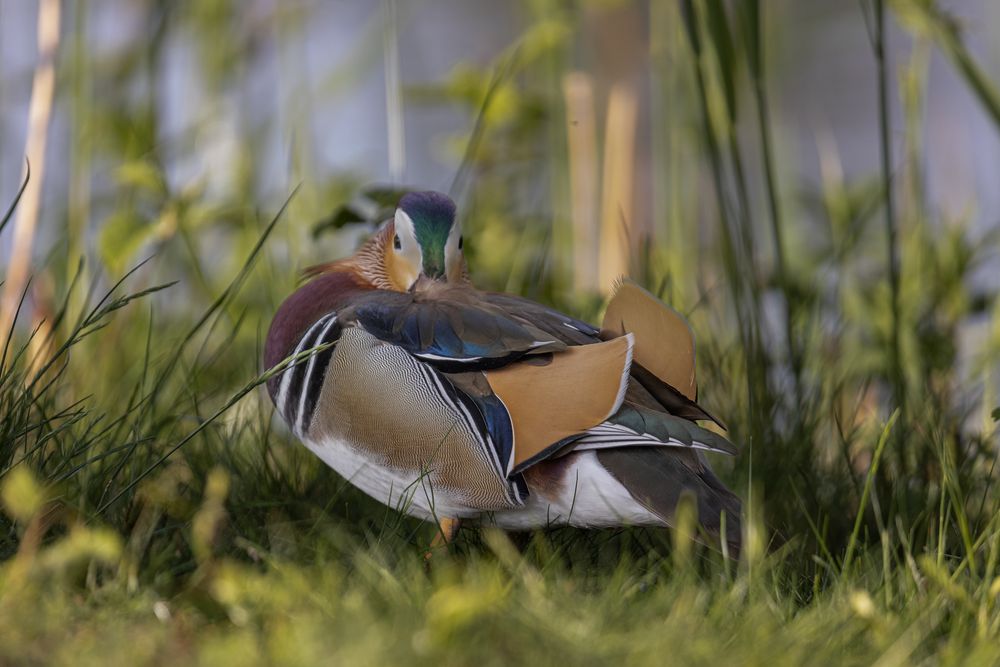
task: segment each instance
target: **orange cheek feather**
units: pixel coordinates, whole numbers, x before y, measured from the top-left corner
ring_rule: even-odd
[[[417,273],[417,268],[412,262],[390,249],[386,254],[386,264],[387,274],[395,289],[399,291],[406,291],[415,278]]]
[[[447,281],[455,283],[462,282],[467,275],[467,265],[463,256],[459,261],[453,262],[447,275]]]

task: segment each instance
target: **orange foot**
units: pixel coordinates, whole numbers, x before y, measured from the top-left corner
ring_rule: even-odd
[[[460,519],[446,518],[442,518],[438,520],[438,531],[432,540],[428,549],[424,555],[425,561],[429,562],[433,555],[433,551],[452,542],[457,534],[460,527]]]

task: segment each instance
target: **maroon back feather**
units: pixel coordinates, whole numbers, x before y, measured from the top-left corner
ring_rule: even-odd
[[[264,355],[264,369],[270,369],[291,354],[299,340],[310,326],[323,316],[348,304],[354,295],[370,289],[350,273],[339,272],[321,275],[298,289],[282,303],[272,321],[265,344]],[[272,400],[277,392],[280,381],[280,374],[269,379],[267,384]]]

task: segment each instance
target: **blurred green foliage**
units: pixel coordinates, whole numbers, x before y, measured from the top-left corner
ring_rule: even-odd
[[[249,116],[235,118],[240,140],[225,166],[232,188],[219,193],[200,179],[180,184],[167,166],[212,133],[224,94],[242,85],[269,29],[292,41],[309,10],[295,5],[255,19],[233,2],[134,2],[138,32],[120,49],[90,53],[86,21],[70,22],[59,70],[70,120],[69,185],[64,209],[47,210],[42,225],[68,231],[40,272],[51,287],[32,294],[49,327],[26,313],[0,370],[0,628],[0,662],[221,664],[421,661],[428,664],[625,663],[867,664],[1000,663],[1000,496],[996,482],[1000,299],[970,279],[998,250],[997,230],[975,235],[965,220],[945,219],[923,195],[922,106],[927,68],[918,51],[939,48],[995,118],[993,84],[964,47],[958,26],[929,0],[893,0],[889,9],[916,41],[915,58],[896,73],[906,141],[899,172],[848,182],[828,171],[819,192],[808,192],[770,148],[764,3],[704,1],[650,4],[650,72],[663,97],[652,100],[654,131],[653,205],[632,273],[689,316],[697,335],[703,403],[724,418],[745,453],[735,461],[714,462],[746,501],[749,549],[738,565],[666,531],[557,531],[525,537],[469,531],[426,572],[422,553],[434,530],[371,502],[310,455],[277,422],[259,385],[261,342],[272,312],[298,282],[301,268],[350,252],[359,228],[382,217],[397,187],[370,190],[359,174],[315,177],[306,140],[294,138],[288,183],[303,183],[282,214],[278,207],[292,188],[269,182],[260,137]],[[570,172],[561,77],[573,66],[588,14],[629,3],[524,2],[525,32],[490,64],[458,64],[444,80],[406,90],[406,104],[462,108],[469,123],[453,136],[435,138],[443,157],[454,162],[473,275],[482,287],[516,291],[596,321],[602,299],[573,288],[566,180]],[[166,38],[179,33],[191,41],[208,93],[205,122],[164,142],[160,77]],[[896,197],[896,248],[889,248],[884,224],[887,181]],[[893,249],[902,262],[895,317],[886,256]],[[986,333],[962,362],[960,337],[972,325]],[[311,114],[307,103],[288,100],[292,118]],[[878,4],[859,7],[857,20],[870,22]],[[362,68],[371,39],[349,61]],[[365,73],[344,71],[336,81],[357,81]]]

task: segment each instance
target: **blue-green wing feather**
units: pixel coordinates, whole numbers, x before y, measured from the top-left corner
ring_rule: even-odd
[[[499,308],[486,303],[414,298],[413,294],[387,291],[372,291],[356,300],[344,316],[384,342],[398,346],[445,371],[493,368],[515,361],[526,354],[557,351],[565,348],[565,344],[525,321],[520,321]]]

